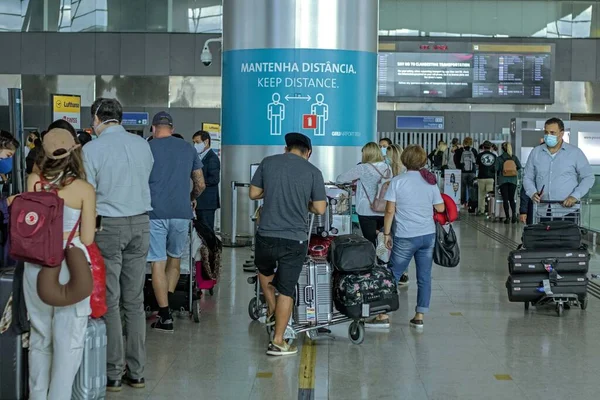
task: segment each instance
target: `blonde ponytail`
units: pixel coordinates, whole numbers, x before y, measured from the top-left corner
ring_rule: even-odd
[[[507,142],[506,142],[504,147],[507,154],[511,157],[513,156],[513,152],[511,143]]]

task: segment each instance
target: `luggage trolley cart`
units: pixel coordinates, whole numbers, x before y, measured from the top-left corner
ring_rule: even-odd
[[[254,290],[255,296],[251,298],[251,299],[248,305],[248,311],[249,317],[253,320],[258,320],[266,317],[267,311],[267,306],[261,286],[259,281],[258,272],[255,266],[253,265],[256,272],[254,275],[249,277],[247,281],[250,285],[254,285]],[[260,211],[260,206],[256,211],[252,217],[255,227],[255,234],[253,240],[253,251],[255,244],[255,239]]]
[[[561,201],[542,201],[533,204],[533,224],[551,221],[570,221],[579,226],[581,222],[581,210],[579,201],[576,208],[567,209],[559,205],[563,202]],[[543,297],[536,301],[528,302],[523,303],[525,310],[528,310],[530,305],[536,307],[554,303],[557,316],[562,316],[564,310],[574,306],[580,307],[583,311],[587,308],[588,302],[587,294],[582,297],[574,293],[554,293],[548,294],[544,293]],[[548,272],[551,272],[554,266],[549,264],[547,267]],[[549,280],[544,282],[544,289],[549,286]]]
[[[320,338],[334,338],[328,328],[331,326],[350,322],[348,330],[348,336],[351,342],[356,345],[361,344],[364,340],[365,335],[364,318],[356,319],[347,317],[336,310],[333,304],[333,290],[330,284],[329,289],[331,295],[323,297],[332,303],[330,308],[331,312],[331,317],[328,322],[324,323],[313,322],[301,323],[295,322],[300,320],[300,313],[299,305],[304,302],[311,302],[320,297],[318,291],[321,286],[315,283],[312,277],[313,282],[302,289],[301,291],[298,285],[294,302],[294,309],[283,337],[291,343],[301,334],[305,333],[309,339],[314,340]],[[324,258],[307,258],[308,263],[328,263]],[[267,332],[272,341],[275,330],[271,327],[267,327]],[[313,224],[315,220],[315,216],[311,214],[309,232],[313,230]],[[386,310],[376,311],[368,314],[372,317]],[[318,310],[312,311],[318,313]]]
[[[314,235],[325,237],[347,234],[352,233],[352,214],[353,210],[352,203],[352,199],[353,191],[352,184],[339,184],[328,182],[326,184],[327,206],[325,214],[314,216],[314,221],[310,232]]]
[[[353,208],[352,199],[353,187],[351,183],[339,184],[328,182],[326,183],[327,199],[327,210],[324,216],[316,216],[311,214],[309,227],[309,231],[314,235],[325,237],[352,233],[352,218]],[[250,285],[254,285],[254,290],[255,296],[249,300],[248,311],[249,317],[253,320],[257,320],[266,317],[267,307],[258,277],[258,272],[254,276],[250,276],[247,281]],[[255,236],[258,224],[261,202],[259,202],[259,206],[252,217],[255,228]],[[253,244],[255,243],[255,239],[253,239]]]

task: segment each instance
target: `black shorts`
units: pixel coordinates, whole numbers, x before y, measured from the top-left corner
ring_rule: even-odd
[[[275,274],[272,284],[280,294],[290,297],[294,296],[297,283],[305,261],[307,256],[308,246],[307,240],[303,242],[287,239],[268,237],[261,236],[257,234],[255,248],[255,264],[261,274],[265,276],[271,276]]]

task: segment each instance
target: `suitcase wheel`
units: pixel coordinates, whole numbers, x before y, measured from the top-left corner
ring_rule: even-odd
[[[200,312],[201,314],[200,301],[198,300],[194,300],[192,304],[192,316],[195,323],[199,323],[200,321]]]
[[[209,295],[212,296],[214,295],[214,289],[212,288],[210,289],[209,290]]]
[[[588,305],[588,298],[586,295],[580,303],[581,310],[586,310]]]
[[[526,311],[529,310],[530,304],[529,300],[528,302],[527,300],[524,304],[524,308]]]
[[[364,323],[360,321],[353,321],[349,326],[348,334],[351,342],[356,345],[362,344],[364,340],[365,332]]]
[[[556,310],[557,314],[559,317],[563,315],[564,311],[564,305],[562,303],[558,303],[556,306]]]

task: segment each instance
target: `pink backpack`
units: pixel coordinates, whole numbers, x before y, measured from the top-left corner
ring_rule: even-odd
[[[10,210],[10,258],[49,267],[59,267],[64,259],[63,234],[63,224],[64,200],[58,196],[55,189],[46,190],[47,183],[39,182],[35,186],[40,187],[41,191],[28,192],[20,194],[13,200]],[[72,236],[76,233],[72,232]]]
[[[385,200],[385,196],[391,181],[391,172],[389,168],[386,172],[386,174],[382,174],[373,164],[369,164],[380,176],[377,186],[376,196],[372,201],[363,183],[361,182],[364,191],[370,204],[372,211],[376,212],[381,213],[385,212],[386,206],[387,201]]]

